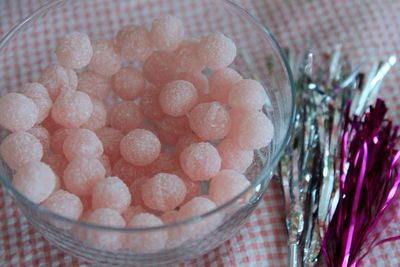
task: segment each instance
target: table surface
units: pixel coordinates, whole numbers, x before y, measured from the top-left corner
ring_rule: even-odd
[[[312,39],[315,51],[324,51],[335,44],[341,43],[344,50],[354,58],[355,63],[366,61],[370,64],[393,54],[400,56],[400,15],[400,0],[334,0],[235,0],[251,13],[272,31],[282,46],[288,47],[298,53],[302,50],[307,39]],[[208,254],[184,264],[186,266],[287,266],[287,238],[285,233],[282,195],[277,181],[273,180],[262,201],[245,225],[236,236]],[[31,228],[24,217],[20,213],[9,194],[0,185],[0,266],[84,266],[87,265],[53,247]],[[24,17],[48,1],[42,0],[0,0],[0,38]],[[362,263],[366,266],[400,266],[400,242],[393,242],[376,247]],[[380,96],[387,101],[390,108],[390,116],[395,122],[400,123],[400,97],[399,90],[400,78],[399,63],[385,81]]]

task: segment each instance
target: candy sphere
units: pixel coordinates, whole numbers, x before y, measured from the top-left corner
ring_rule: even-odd
[[[68,162],[66,158],[62,155],[58,154],[49,154],[51,153],[47,154],[43,157],[43,162],[49,165],[49,166],[58,177],[63,177],[65,168],[68,164]]]
[[[122,214],[122,215],[126,222],[128,222],[136,215],[140,213],[144,213],[146,212],[144,208],[142,206],[138,205],[136,206],[131,206],[126,209]]]
[[[84,123],[81,127],[84,128],[94,131],[95,131],[102,128],[106,125],[107,121],[107,112],[106,108],[102,102],[98,100],[92,98],[93,110],[89,119],[89,120]]]
[[[130,101],[123,101],[121,102],[115,103],[112,107],[109,112],[109,118],[111,126],[116,129],[126,134],[130,131],[135,129],[141,125],[143,121],[143,114],[142,116],[139,106],[134,103]]]
[[[129,60],[136,60],[143,61],[150,56],[152,52],[152,48],[151,43],[149,38],[149,34],[145,28],[141,26],[131,25],[127,25],[120,29],[116,37],[116,46],[122,56]]]
[[[121,57],[115,48],[112,40],[97,40],[92,43],[93,55],[89,64],[88,69],[97,73],[104,76],[111,76],[118,72],[121,67]]]
[[[177,70],[174,54],[168,52],[162,51],[156,51],[146,60],[143,66],[143,76],[151,83],[157,86],[162,86],[169,82],[173,80]]]
[[[96,134],[102,143],[104,151],[104,152],[109,158],[111,162],[114,162],[120,158],[120,148],[119,150],[121,140],[124,136],[121,131],[117,130],[113,128],[103,128],[96,131]]]
[[[133,100],[143,93],[145,86],[145,80],[140,72],[132,68],[126,67],[120,69],[117,73],[112,76],[112,87],[115,93],[121,98],[125,100]]]
[[[81,201],[79,197],[66,191],[62,190],[58,190],[51,194],[41,205],[41,206],[46,208],[57,214],[70,219],[75,220],[79,219],[83,211],[83,206]]]
[[[232,68],[225,68],[214,71],[210,77],[209,82],[209,86],[210,96],[215,100],[219,101],[223,103],[227,103],[229,99],[229,93],[232,87],[237,83],[242,80],[241,75]]]
[[[149,119],[154,120],[158,120],[162,118],[165,114],[162,110],[159,100],[160,90],[153,86],[148,86],[144,91],[142,98],[141,96],[140,104],[140,108],[144,116]]]
[[[234,170],[240,173],[244,173],[251,164],[253,160],[254,153],[253,150],[244,150],[239,147],[235,140],[231,138],[227,138],[220,143],[217,147],[219,153],[222,161],[221,165],[221,169],[229,169]]]
[[[188,119],[186,116],[176,117],[171,116],[167,115],[168,116],[164,116],[161,120],[157,122],[158,136],[161,141],[172,145],[177,143],[178,139],[182,136],[190,133],[190,129]]]
[[[227,37],[223,34],[219,33],[212,33],[200,41],[197,52],[197,56],[202,63],[208,67],[213,70],[224,68],[232,63],[236,56],[236,47],[233,41]]]
[[[78,87],[77,85],[78,90],[87,94],[92,98],[94,99],[103,100],[108,96],[111,90],[111,83],[109,78],[103,76],[91,71],[84,71],[79,74],[78,81]]]
[[[43,85],[48,91],[49,95],[53,101],[57,98],[60,93],[64,91],[76,90],[77,86],[77,75],[73,70],[69,69],[57,64],[51,64],[44,69],[41,73],[40,80],[39,78],[39,83]]]
[[[131,195],[128,187],[118,177],[112,176],[113,177],[108,177],[99,181],[95,186],[92,193],[92,205],[93,209],[104,208],[110,208],[115,210],[121,213],[125,211],[129,206],[131,202]]]
[[[159,50],[163,50],[171,52],[176,49],[184,38],[184,27],[182,21],[176,17],[169,15],[163,15],[153,20],[150,35],[150,39],[154,47],[155,47]]]
[[[193,84],[189,82],[181,80],[177,80],[169,83],[165,85],[160,94],[159,99],[161,107],[164,113],[173,116],[177,117],[182,116],[189,112],[196,103],[197,103],[198,97],[197,91]]]
[[[50,142],[51,151],[57,154],[64,154],[63,147],[64,142],[68,135],[76,130],[74,129],[67,129],[63,128],[56,130],[51,137]]]
[[[36,105],[38,108],[38,117],[36,121],[36,125],[42,122],[49,115],[53,102],[50,97],[47,90],[44,86],[39,83],[28,83],[23,85],[20,89],[22,94],[33,100],[33,101]]]
[[[246,111],[255,111],[260,110],[266,101],[267,97],[266,93],[262,85],[258,82],[254,80],[249,79],[245,79],[238,82],[232,87],[229,96],[229,103],[231,107],[238,108],[242,109]]]
[[[152,171],[146,166],[135,166],[131,164],[122,158],[121,158],[115,162],[112,169],[112,173],[113,175],[118,177],[126,183],[129,184],[133,181],[143,177],[147,177],[151,175]]]
[[[183,150],[190,145],[196,143],[201,142],[201,140],[197,135],[193,134],[189,133],[191,134],[185,135],[179,138],[177,144],[176,142],[175,150],[178,155],[180,155]]]
[[[103,153],[103,147],[101,142],[98,138],[95,133],[87,129],[77,129],[68,135],[65,140],[63,146],[63,150],[66,157],[70,162],[77,157],[88,157],[99,158]]]
[[[198,42],[185,40],[180,45],[176,50],[174,53],[177,66],[181,71],[194,72],[201,72],[204,67],[203,63],[199,60],[197,56]]]
[[[35,126],[26,132],[32,135],[41,143],[43,151],[43,153],[45,153],[49,150],[50,146],[50,134],[47,130],[47,129],[41,126]]]
[[[93,55],[93,51],[90,40],[87,34],[78,32],[72,32],[67,34],[63,37],[58,40],[55,53],[56,53],[58,61],[65,67],[75,69],[80,69],[88,65]]]

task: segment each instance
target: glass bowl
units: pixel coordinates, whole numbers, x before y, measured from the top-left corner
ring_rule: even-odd
[[[137,228],[111,228],[70,220],[44,209],[30,201],[14,189],[11,184],[13,172],[1,160],[0,164],[0,180],[14,197],[17,204],[34,228],[38,231],[52,244],[64,251],[83,260],[98,264],[139,266],[173,264],[197,257],[213,249],[234,235],[256,207],[269,183],[273,171],[282,152],[288,141],[294,113],[294,91],[290,70],[281,49],[272,34],[243,9],[231,1],[223,0],[118,0],[56,0],[44,6],[25,19],[8,33],[0,42],[0,81],[1,95],[14,91],[23,83],[35,81],[39,78],[40,70],[49,64],[56,61],[54,50],[57,38],[75,30],[87,33],[93,39],[112,38],[120,27],[129,23],[150,25],[153,18],[161,14],[169,13],[180,17],[184,23],[187,37],[199,38],[213,32],[221,32],[235,41],[239,53],[232,66],[246,78],[255,78],[263,84],[269,98],[263,109],[274,125],[274,138],[269,146],[255,152],[255,159],[245,174],[251,182],[251,186],[227,203],[205,214],[180,222],[159,227]],[[84,237],[89,235],[107,238],[134,236],[140,239],[148,238],[159,233],[172,233],[202,224],[207,226],[184,243],[176,246],[171,246],[155,253],[142,253],[125,250],[110,251],[86,242]],[[244,195],[248,201],[239,203]],[[7,133],[3,130],[0,137],[4,138]]]

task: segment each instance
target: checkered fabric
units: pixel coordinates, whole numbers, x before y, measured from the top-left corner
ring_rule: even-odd
[[[315,51],[322,51],[338,42],[342,43],[344,51],[351,55],[356,63],[365,62],[370,63],[386,58],[392,54],[400,56],[400,47],[397,43],[400,39],[400,1],[394,0],[284,0],[237,0],[238,3],[248,10],[273,32],[282,46],[287,46],[297,53],[301,52],[307,40],[311,38]],[[183,264],[185,266],[287,266],[286,234],[285,230],[282,197],[278,183],[273,180],[258,207],[237,235],[215,250],[199,258]],[[0,266],[87,266],[87,265],[49,245],[47,241],[32,229],[18,210],[11,198],[0,185]],[[0,38],[23,18],[48,1],[42,0],[0,0]],[[363,262],[364,266],[400,266],[400,241],[377,246]],[[385,81],[381,95],[387,102],[390,108],[390,115],[396,122],[400,122],[400,68],[398,64]]]

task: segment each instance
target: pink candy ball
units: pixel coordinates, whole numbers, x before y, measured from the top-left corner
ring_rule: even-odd
[[[63,128],[56,130],[51,137],[50,145],[52,152],[53,152],[57,154],[64,154],[63,145],[65,140],[69,134],[75,131],[75,129],[68,129]]]
[[[142,188],[143,184],[150,178],[145,177],[141,177],[134,180],[129,187],[131,193],[132,199],[132,204],[135,205],[139,205],[144,206],[144,202],[143,201],[141,191],[142,193]]]
[[[56,177],[50,167],[43,163],[37,161],[33,161],[26,164],[19,168],[14,176],[12,183],[14,188],[30,200],[35,203],[40,203],[47,199],[54,190],[56,183]]]
[[[144,61],[149,57],[152,52],[152,48],[151,43],[149,38],[149,34],[145,28],[141,26],[127,25],[120,29],[116,37],[116,46],[122,56],[129,60],[135,60]]]
[[[177,143],[176,142],[175,150],[178,155],[180,155],[183,150],[190,145],[196,143],[201,142],[201,139],[197,136],[195,134],[191,134],[190,132],[190,134],[180,137]]]
[[[65,168],[68,164],[68,162],[64,156],[59,154],[46,154],[43,158],[43,162],[49,165],[49,166],[58,177],[63,177]]]
[[[239,147],[233,138],[228,138],[224,140],[219,144],[218,144],[217,148],[222,160],[221,169],[231,169],[236,171],[240,173],[244,173],[251,164],[253,160],[254,152],[251,150],[244,150]]]
[[[262,85],[258,82],[254,80],[249,79],[245,79],[238,82],[232,87],[229,96],[229,103],[231,107],[238,108],[242,109],[246,111],[260,110],[266,101],[267,97],[266,93]]]
[[[186,195],[184,201],[180,204],[182,205],[189,201],[193,198],[201,195],[202,191],[201,189],[200,182],[196,181],[192,181],[181,169],[179,170],[173,172],[173,173],[182,179],[186,187]]]
[[[139,96],[143,91],[145,87],[145,80],[140,72],[132,68],[124,67],[117,72],[112,78],[112,87],[115,93],[120,97],[125,100],[133,100]]]
[[[234,42],[223,34],[219,33],[212,33],[200,41],[197,52],[197,56],[202,63],[208,67],[213,70],[224,68],[231,64],[234,60],[236,56],[236,47]]]
[[[126,209],[122,214],[122,215],[126,222],[128,222],[136,215],[140,213],[144,213],[146,212],[144,208],[142,206],[138,205],[139,206],[131,206]]]
[[[118,177],[126,183],[129,184],[133,182],[131,181],[144,177],[148,177],[151,173],[147,166],[145,167],[135,166],[131,164],[122,158],[115,162],[112,169],[112,173],[113,175]]]
[[[58,190],[51,194],[41,205],[41,206],[46,208],[57,214],[73,220],[78,220],[83,212],[83,206],[81,201],[79,197],[66,191],[62,190]]]
[[[236,139],[239,146],[243,149],[250,150],[255,149],[259,149],[268,145],[271,141],[273,137],[274,132],[274,128],[272,122],[261,112],[255,112],[243,116],[238,126],[238,130],[236,134]]]
[[[84,71],[79,74],[78,81],[78,90],[87,94],[92,98],[100,100],[104,100],[109,94],[111,90],[111,83],[109,78],[105,77],[93,72],[89,71]]]
[[[225,203],[235,197],[251,185],[251,183],[247,180],[245,176],[236,171],[232,170],[221,170],[216,176],[212,178],[209,187],[209,191],[208,193],[210,197],[217,205],[221,205]]]
[[[184,229],[184,226],[175,226],[177,227],[170,228],[166,231],[168,231],[168,238],[166,246],[166,248],[173,248],[177,247],[185,242],[188,238],[188,236],[183,234],[182,230]],[[160,216],[160,218],[164,223],[165,224],[172,224],[178,221],[178,211],[174,210],[169,210],[171,211],[167,211]]]
[[[60,94],[55,101],[51,113],[52,117],[54,121],[63,126],[67,128],[78,128],[83,124],[88,121],[93,111],[93,105],[91,100],[89,96],[85,93],[77,91],[65,91]]]
[[[38,108],[38,117],[36,123],[38,124],[42,122],[49,115],[53,102],[50,97],[46,88],[42,85],[38,83],[27,83],[22,86],[20,90],[22,91],[20,92],[29,98],[32,99]]]
[[[157,122],[158,134],[159,139],[163,142],[170,144],[176,144],[179,138],[184,135],[190,133],[190,129],[188,119],[186,116],[176,117],[171,116],[167,115],[168,116],[164,116],[161,120]]]
[[[160,94],[159,99],[161,107],[164,113],[173,116],[178,117],[184,115],[191,110],[193,106],[197,103],[198,97],[197,91],[193,84],[189,82],[181,80],[177,80],[169,83],[165,85]]]
[[[109,112],[109,118],[111,126],[116,129],[124,133],[128,133],[130,131],[135,129],[141,125],[143,121],[143,115],[142,115],[139,107],[135,103],[128,101],[124,101],[116,103],[112,106]]]
[[[15,170],[20,168],[27,163],[33,161],[40,161],[43,156],[43,148],[39,140],[32,135],[26,132],[17,132],[9,135],[3,140],[0,146],[0,153],[2,157],[7,164],[11,169]]]
[[[77,81],[77,75],[73,70],[65,68],[60,65],[53,64],[46,67],[42,72],[39,81],[48,91],[49,95],[53,101],[57,98],[60,93],[64,91],[76,90],[78,82]]]
[[[165,114],[162,110],[159,100],[160,90],[153,86],[148,86],[144,91],[144,93],[140,101],[140,108],[144,116],[149,119],[154,120],[158,120],[162,118]]]
[[[176,79],[179,80],[184,80],[189,82],[193,84],[197,91],[198,97],[198,102],[202,102],[206,101],[208,93],[208,82],[207,78],[203,73],[199,72],[182,72],[178,74],[177,73]]]
[[[129,206],[131,202],[131,195],[128,187],[119,178],[114,176],[115,177],[108,177],[99,181],[95,186],[92,193],[92,209],[104,208],[108,208],[113,209],[121,213],[125,211]]]
[[[229,133],[231,126],[231,122],[229,114],[222,105],[218,102],[208,102],[200,104],[193,108],[189,115],[189,119],[190,127],[201,139],[206,140],[216,140],[224,138]]]
[[[155,173],[165,172],[168,173],[178,170],[180,167],[179,163],[179,159],[175,153],[161,152],[156,160],[151,163],[151,164],[147,166]]]
[[[121,67],[121,57],[114,47],[113,40],[97,40],[92,43],[93,55],[89,64],[88,69],[97,73],[104,76],[111,76],[118,72]]]
[[[103,166],[99,160],[94,158],[77,157],[68,164],[64,171],[64,175],[63,179],[66,189],[72,193],[83,197],[91,195],[94,187],[100,180],[104,179],[105,175],[105,170]]]
[[[102,128],[106,125],[107,121],[107,112],[106,108],[102,102],[98,100],[92,98],[93,110],[90,117],[88,121],[87,121],[80,127],[85,128],[86,128],[90,130],[95,131]]]
[[[153,253],[164,249],[167,241],[168,235],[165,230],[160,230],[156,231],[147,231],[134,233],[127,235],[126,245],[134,252],[137,253]],[[127,227],[137,228],[141,228],[163,226],[163,221],[156,216],[149,213],[139,213],[132,218],[128,223]]]
[[[47,129],[41,126],[36,126],[26,132],[32,135],[41,143],[44,154],[45,153],[49,150],[50,146],[50,134],[47,130]]]
[[[208,180],[212,177],[217,174],[220,169],[221,165],[221,159],[216,148],[210,144],[206,142],[192,144],[184,149],[180,156],[180,163],[183,170],[192,180]]]
[[[61,65],[68,68],[76,69],[80,69],[88,65],[93,55],[93,51],[90,40],[87,34],[78,32],[71,32],[60,38],[57,42],[56,52],[57,58]]]
[[[120,145],[120,150],[121,154],[125,160],[132,164],[137,166],[141,166],[148,165],[156,159],[160,153],[161,149],[161,144],[157,136],[149,131],[142,129],[137,129],[130,132],[121,140]]]
[[[169,51],[171,52],[176,49],[184,38],[184,27],[181,20],[171,15],[163,15],[153,20],[150,34],[150,38],[153,46],[159,50]]]
[[[174,54],[168,52],[162,51],[156,51],[146,60],[143,66],[143,76],[151,83],[157,86],[162,86],[169,82],[173,80],[176,73],[177,68],[174,56]]]
[[[0,117],[0,125],[8,130],[12,132],[21,131],[26,131],[34,126],[38,119],[39,111],[38,107],[33,100],[29,98],[22,94],[16,93],[8,93],[0,98],[0,114],[2,114]]]
[[[177,66],[181,71],[194,72],[201,72],[204,67],[204,66],[200,61],[197,56],[197,53],[198,43],[194,41],[183,41],[175,52],[174,51]]]
[[[174,209],[180,205],[185,198],[186,194],[186,188],[184,182],[177,176],[173,174],[159,173],[146,181],[143,185],[141,189],[141,194],[145,205],[150,208],[154,210],[162,211],[166,211]]]
[[[122,132],[113,128],[103,128],[96,131],[96,134],[102,143],[104,151],[104,152],[109,158],[111,162],[114,162],[120,158],[120,142],[123,137],[123,136]]]
[[[103,154],[99,159],[99,160],[102,164],[105,170],[105,176],[107,177],[112,175],[112,168],[111,163],[107,155]]]
[[[237,83],[242,80],[242,76],[232,68],[224,68],[213,72],[209,80],[209,84],[210,96],[215,100],[225,103],[227,103],[229,98],[229,93],[232,87]]]
[[[103,147],[101,142],[94,132],[87,129],[77,129],[68,135],[65,140],[63,146],[63,150],[66,157],[70,162],[77,157],[88,157],[99,158],[103,153]]]

